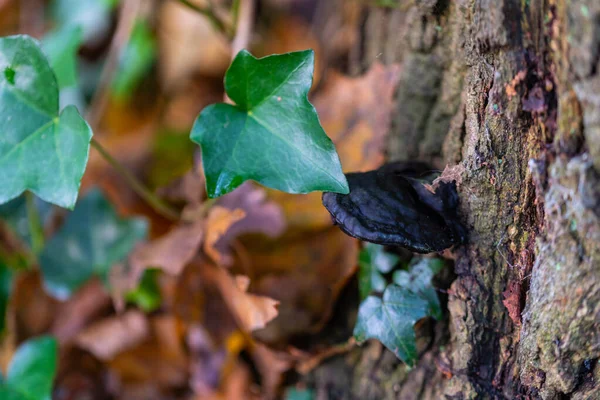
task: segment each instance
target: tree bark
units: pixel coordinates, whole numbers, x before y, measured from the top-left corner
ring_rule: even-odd
[[[455,250],[455,278],[448,291],[447,320],[429,329],[430,339],[421,339],[423,350],[418,365],[410,371],[375,342],[324,363],[305,379],[316,388],[317,398],[339,399],[596,399],[600,398],[600,188],[600,4],[599,0],[399,0],[397,8],[366,7],[358,60],[350,67],[362,71],[376,60],[402,65],[402,75],[397,94],[397,108],[389,141],[389,160],[428,160],[441,168],[454,165],[461,199],[461,215],[469,232],[468,243]]]

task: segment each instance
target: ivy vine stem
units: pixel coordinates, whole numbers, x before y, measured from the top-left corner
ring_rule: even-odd
[[[203,15],[208,18],[212,25],[217,29],[226,35],[230,40],[233,36],[233,33],[231,29],[227,27],[226,23],[217,16],[215,12],[214,7],[210,1],[208,7],[201,7],[195,4],[189,0],[178,0],[179,3],[198,13]]]
[[[29,227],[31,238],[31,249],[34,254],[37,255],[40,253],[44,246],[44,232],[42,223],[40,215],[35,203],[35,198],[32,192],[26,190],[25,196],[27,215]]]
[[[180,213],[158,197],[149,189],[130,171],[108,152],[99,142],[92,138],[91,144],[100,154],[119,174],[123,176],[135,192],[149,205],[158,213],[168,219],[175,221],[180,220]]]

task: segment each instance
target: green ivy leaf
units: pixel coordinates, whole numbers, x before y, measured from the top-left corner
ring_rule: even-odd
[[[444,268],[444,260],[437,258],[419,258],[409,266],[408,271],[400,270],[394,272],[393,277],[393,282],[406,290],[409,290],[419,295],[428,302],[428,314],[439,321],[443,316],[438,296],[436,291],[432,284],[432,278]]]
[[[146,313],[149,313],[158,309],[161,304],[161,298],[160,289],[157,280],[161,270],[155,269],[146,269],[144,272],[137,288],[131,291],[126,294],[126,300],[131,303],[135,304]]]
[[[416,340],[413,326],[418,320],[427,316],[428,302],[420,296],[396,285],[392,284],[386,288],[382,298],[371,296],[367,297],[360,305],[357,322],[354,331],[355,338],[360,342],[370,338],[376,338],[409,366],[413,366],[417,357]]]
[[[113,94],[117,100],[121,101],[126,100],[140,83],[144,76],[151,68],[156,55],[156,46],[154,37],[151,30],[146,21],[142,20],[138,20],[135,24],[128,43],[123,53],[120,58],[119,66],[111,87]]]
[[[43,276],[45,286],[50,294],[60,299],[66,299],[75,291],[94,275],[106,279],[109,271],[114,264],[122,261],[133,248],[135,244],[146,237],[148,228],[146,220],[139,218],[121,219],[99,190],[94,189],[79,201],[75,209],[67,218],[63,226],[46,245],[40,256],[40,266]]]
[[[59,89],[67,88],[77,86],[78,81],[77,68],[77,53],[83,39],[83,31],[81,27],[76,25],[67,25],[46,35],[42,41],[42,48],[48,56],[49,61],[57,79]]]
[[[9,366],[7,375],[4,382],[0,383],[0,398],[13,400],[48,400],[51,398],[53,383],[56,374],[57,364],[57,343],[54,338],[47,336],[43,336],[38,338],[27,341],[18,348]]]
[[[45,201],[67,208],[73,208],[87,161],[92,131],[75,107],[69,106],[59,115],[58,93],[56,79],[37,41],[27,36],[19,35],[0,39],[0,174],[2,181],[0,188],[0,205],[18,196],[26,190],[30,190]]]
[[[6,313],[12,289],[13,279],[13,273],[11,269],[0,260],[0,334],[3,333],[6,326]]]
[[[312,81],[314,66],[314,52],[310,50],[277,55],[257,59],[243,49],[236,57],[225,75],[225,91],[237,105],[215,104],[207,107],[201,112],[192,129],[191,139],[201,146],[208,195],[212,198],[228,193],[247,180],[254,180],[266,186],[291,193],[305,193],[317,190],[344,193],[349,193],[349,188],[334,146],[321,127],[316,111],[307,97]]]
[[[385,252],[384,246],[377,245],[372,243],[366,243],[359,255],[359,288],[361,300],[373,292],[384,292],[386,285],[386,280],[382,274],[389,273],[398,262],[400,258],[393,254]]]

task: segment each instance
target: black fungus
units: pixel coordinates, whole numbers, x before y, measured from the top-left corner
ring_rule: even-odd
[[[323,194],[323,203],[332,216],[335,222],[347,234],[361,240],[389,246],[401,246],[416,252],[425,253],[440,251],[465,241],[465,230],[460,223],[457,213],[458,197],[455,182],[441,182],[433,193],[419,180],[415,178],[422,167],[420,164],[392,163],[385,165],[378,170],[361,173],[352,173],[346,174],[351,192],[347,195],[327,192]]]

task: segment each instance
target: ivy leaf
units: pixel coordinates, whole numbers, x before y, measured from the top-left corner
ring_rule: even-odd
[[[27,36],[19,35],[0,39],[0,174],[2,181],[0,188],[0,205],[18,196],[26,190],[30,190],[45,201],[67,208],[73,208],[76,200],[82,176],[87,162],[92,131],[75,107],[69,105],[59,116],[58,90],[55,76],[37,41]]]
[[[81,27],[77,25],[67,25],[46,35],[42,41],[42,45],[43,49],[48,56],[49,61],[57,79],[59,89],[77,86],[78,79],[77,72],[77,52],[83,39],[83,31]]]
[[[20,400],[47,400],[51,398],[53,382],[56,374],[57,364],[57,343],[54,338],[47,336],[43,336],[38,338],[27,341],[18,348],[10,363],[7,375],[4,382],[0,383],[0,392],[1,398]]]
[[[226,74],[225,81],[226,92],[237,105],[217,104],[206,107],[196,119],[190,138],[201,146],[209,198],[214,198],[230,192],[247,180],[253,180],[269,187],[291,193],[305,193],[318,190],[342,193],[349,193],[349,188],[334,146],[321,127],[316,111],[307,97],[312,81],[314,66],[314,52],[310,50],[270,56],[259,60],[243,49],[236,57]]]
[[[118,70],[111,87],[114,96],[119,100],[123,100],[127,99],[143,78],[145,74],[149,71],[156,56],[156,46],[154,37],[147,22],[143,20],[138,20],[135,24],[128,43],[123,53],[120,58]]]
[[[13,281],[13,273],[11,269],[7,266],[0,259],[0,335],[3,333],[6,325],[6,313],[9,300],[12,289]]]
[[[94,275],[106,279],[109,271],[114,264],[122,261],[133,248],[136,243],[144,239],[147,234],[147,222],[143,219],[138,218],[122,219],[118,217],[115,211],[99,190],[94,189],[79,201],[74,211],[67,218],[63,226],[46,245],[40,256],[40,266],[43,276],[45,286],[49,293],[60,299],[66,299],[75,291]]]
[[[428,316],[428,302],[419,295],[393,284],[386,288],[382,298],[371,296],[367,297],[360,305],[357,322],[354,331],[355,338],[360,342],[370,338],[377,339],[408,365],[412,367],[417,357],[416,340],[413,326],[420,319]]]
[[[399,257],[393,254],[385,252],[384,247],[377,244],[367,243],[359,255],[359,288],[361,300],[373,292],[383,292],[386,286],[386,280],[382,274],[389,273],[392,269],[399,261]]]
[[[393,275],[393,282],[406,290],[409,290],[419,295],[428,302],[428,314],[439,321],[443,316],[438,296],[435,289],[432,285],[432,278],[444,268],[444,261],[438,258],[420,258],[410,266],[408,271],[402,270],[395,271]]]

